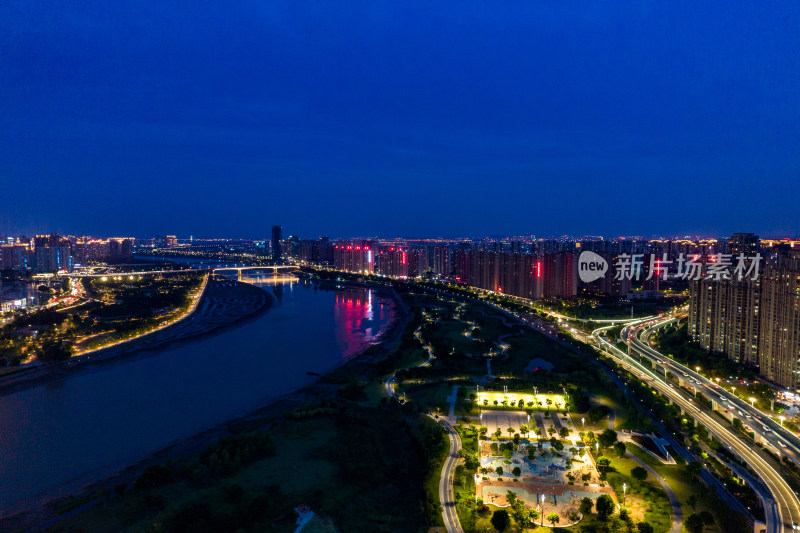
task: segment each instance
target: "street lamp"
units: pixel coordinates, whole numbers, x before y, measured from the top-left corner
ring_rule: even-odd
[[[582,430],[585,429],[585,418],[583,417],[581,418],[582,426]]]
[[[779,416],[781,426],[783,426],[783,422],[785,419],[785,417],[783,416]]]
[[[754,403],[756,400],[756,398],[752,397],[750,397],[749,400],[751,403],[752,407],[754,407]]]
[[[626,483],[623,483],[623,505],[625,505],[626,490],[627,486]]]

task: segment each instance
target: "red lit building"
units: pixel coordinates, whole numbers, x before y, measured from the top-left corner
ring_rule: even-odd
[[[370,240],[350,240],[346,241],[339,241],[334,246],[334,267],[339,270],[356,273],[371,274],[375,272],[375,258],[376,252],[374,243]]]

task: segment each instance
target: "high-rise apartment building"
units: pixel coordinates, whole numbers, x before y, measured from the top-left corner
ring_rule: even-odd
[[[543,282],[543,290],[542,297],[554,299],[563,298],[568,298],[576,296],[578,279],[577,272],[577,258],[575,254],[570,252],[544,254],[542,258]]]
[[[276,262],[280,262],[282,259],[282,245],[281,241],[282,237],[282,226],[278,225],[272,225],[272,236],[271,240],[272,252],[272,261]]]
[[[760,281],[744,276],[741,280],[732,275],[727,279],[715,279],[703,278],[691,281],[689,286],[690,304],[688,330],[690,336],[708,350],[726,354],[730,359],[743,364],[758,364],[759,356],[760,302]],[[747,258],[754,258],[759,251],[759,237],[751,233],[738,233],[731,236],[726,249],[735,257],[742,254]],[[713,248],[717,250],[724,248],[718,245]]]
[[[800,251],[792,250],[769,259],[762,275],[760,301],[760,329],[758,343],[758,361],[761,375],[783,386],[796,390],[800,387]]]
[[[690,308],[688,326],[690,336],[708,350],[725,354],[734,361],[745,364],[757,364],[758,358],[760,287],[758,282],[750,279],[715,280],[705,278],[690,282]]]
[[[758,236],[752,233],[735,233],[729,238],[728,245],[729,253],[736,257],[742,253],[745,257],[754,257],[759,252],[760,246],[760,240]]]
[[[333,254],[334,256],[334,268],[345,271],[350,272],[366,274],[371,274],[375,272],[375,254],[376,250],[373,241],[369,240],[348,240],[346,241],[338,241],[334,246]]]
[[[445,246],[438,246],[433,248],[433,272],[437,275],[443,277],[449,277],[452,271],[451,262],[451,251],[449,247]]]
[[[783,248],[764,260],[757,281],[746,276],[741,280],[736,276],[721,280],[702,279],[690,282],[690,308],[688,326],[690,336],[708,350],[719,352],[740,363],[758,364],[762,376],[782,386],[795,390],[800,388],[800,287],[800,251]],[[728,244],[728,250],[735,258],[741,255],[753,259],[761,250],[758,237],[752,234],[734,234]]]
[[[3,269],[10,269],[20,271],[26,270],[30,265],[30,246],[22,244],[8,244],[0,246],[0,267]]]

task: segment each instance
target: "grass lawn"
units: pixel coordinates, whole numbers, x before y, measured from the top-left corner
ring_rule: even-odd
[[[601,390],[589,390],[597,399],[592,398],[591,403],[593,407],[602,405],[606,405],[613,410],[615,418],[615,425],[614,429],[618,431],[621,429],[638,429],[627,427],[629,415],[627,407],[623,406],[610,396]],[[584,431],[593,431],[596,433],[601,432],[608,428],[608,416],[604,416],[597,421],[593,422],[584,415],[573,415],[578,428],[581,429],[580,420],[581,416],[585,418]],[[602,404],[598,399],[603,402]]]
[[[698,482],[692,480],[680,465],[665,465],[637,446],[628,443],[628,450],[634,455],[655,469],[667,482],[679,498],[684,519],[693,513],[698,513],[706,510],[714,514],[719,511],[719,507],[712,501],[705,497],[708,492],[707,488]],[[705,532],[722,531],[718,523],[712,526],[706,526]],[[689,505],[688,501],[691,495],[695,495],[697,499],[694,509]],[[686,532],[686,528],[682,528],[682,532]]]
[[[663,533],[669,530],[671,523],[671,507],[667,495],[655,479],[651,476],[643,482],[635,479],[630,475],[632,469],[639,465],[634,459],[626,457],[617,457],[612,450],[601,450],[611,461],[610,470],[606,475],[607,482],[615,491],[618,501],[623,505],[623,482],[627,487],[627,492],[624,497],[624,505],[631,513],[634,523],[643,521],[651,524],[657,533]]]
[[[438,501],[438,483],[442,457],[447,453],[446,439],[440,427],[428,418],[394,407],[356,407],[351,403],[338,403],[321,412],[312,410],[293,417],[272,427],[267,435],[274,446],[273,454],[248,463],[224,448],[210,455],[206,454],[190,462],[165,466],[167,474],[154,483],[129,489],[122,495],[107,499],[105,503],[79,513],[52,527],[48,531],[129,531],[134,532],[219,530],[220,525],[244,531],[293,531],[296,515],[291,508],[305,502],[322,515],[309,531],[333,531],[332,524],[345,531],[376,531],[389,526],[395,530],[413,530],[425,523],[424,515],[431,514],[433,526],[442,521]],[[424,452],[435,456],[427,476]]]
[[[453,386],[446,382],[433,381],[424,383],[415,383],[403,382],[397,389],[397,394],[400,398],[405,394],[407,400],[428,408],[434,413],[438,406],[440,410],[440,414],[445,415],[449,412],[449,403],[446,398],[452,394]]]

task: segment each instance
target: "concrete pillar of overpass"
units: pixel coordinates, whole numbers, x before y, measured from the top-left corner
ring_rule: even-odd
[[[685,387],[685,382],[684,378],[680,377],[679,376],[678,382],[680,387]]]
[[[240,281],[242,280],[242,271],[243,270],[239,269],[237,271],[237,280]]]

